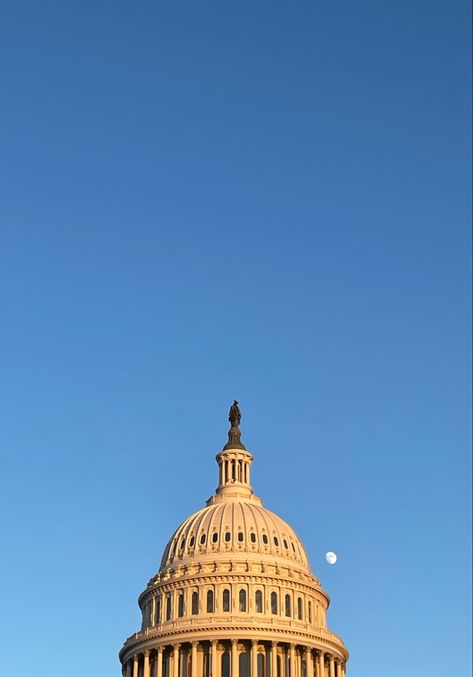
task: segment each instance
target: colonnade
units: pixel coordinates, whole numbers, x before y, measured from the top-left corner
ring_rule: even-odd
[[[339,657],[327,651],[291,643],[233,639],[226,641],[211,640],[200,642],[166,645],[136,653],[123,663],[123,677],[345,677],[345,664]]]

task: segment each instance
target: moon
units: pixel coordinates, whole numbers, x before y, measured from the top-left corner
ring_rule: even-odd
[[[337,561],[337,555],[333,552],[330,551],[325,554],[325,556],[326,562],[331,565],[334,565]]]

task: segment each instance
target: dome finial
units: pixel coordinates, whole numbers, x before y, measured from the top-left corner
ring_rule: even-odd
[[[236,399],[230,407],[228,418],[231,426],[228,435],[228,441],[223,450],[230,449],[246,449],[241,440],[241,433],[239,429],[239,425],[241,420],[241,412]]]

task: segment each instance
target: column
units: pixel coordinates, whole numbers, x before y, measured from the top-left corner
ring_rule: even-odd
[[[319,653],[318,657],[319,661],[318,660],[319,669],[319,673],[318,677],[325,677],[325,669],[324,665],[325,659],[324,652],[320,650]]]
[[[238,662],[237,640],[233,639],[231,642],[231,677],[239,677]]]
[[[180,644],[177,644],[173,645],[173,677],[179,677],[179,652]]]
[[[133,658],[133,677],[138,677],[139,659],[138,655],[135,655]]]
[[[191,677],[197,677],[197,642],[192,642],[191,647]]]
[[[307,647],[306,648],[305,654],[306,666],[306,677],[314,677],[312,654],[311,648]]]
[[[156,667],[156,677],[162,677],[163,655],[163,647],[161,646],[157,648]]]
[[[296,666],[296,657],[295,646],[294,644],[290,644],[290,649],[289,653],[290,661],[290,677],[296,677],[297,673]]]
[[[330,677],[335,677],[335,666],[334,657],[331,653],[330,655],[329,658],[329,664],[330,668],[329,673]]]
[[[251,649],[251,677],[257,677],[258,673],[257,666],[257,648],[258,644],[257,640],[252,640]]]
[[[271,645],[271,677],[277,677],[277,642],[272,642]]]
[[[210,673],[211,677],[217,677],[218,671],[217,648],[217,641],[215,640],[211,640],[211,671]]]
[[[156,622],[156,598],[154,595],[152,598],[151,621],[150,625],[155,628]]]
[[[144,662],[143,673],[143,677],[150,677],[150,653],[147,649],[144,654]]]
[[[132,665],[131,660],[127,660],[126,662],[125,671],[125,677],[132,677]]]

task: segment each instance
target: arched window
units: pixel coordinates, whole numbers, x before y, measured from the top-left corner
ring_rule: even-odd
[[[301,620],[303,619],[303,606],[302,599],[300,596],[297,601],[297,611],[298,619]]]
[[[244,589],[240,589],[239,596],[239,609],[242,613],[247,611],[247,597],[246,592]]]
[[[265,677],[265,655],[262,653],[258,653],[257,656],[257,677]]]
[[[230,612],[231,608],[231,602],[230,591],[229,589],[225,589],[223,590],[222,603],[222,607],[224,612]]]
[[[230,677],[230,655],[228,650],[225,650],[222,655],[221,660],[221,677]]]
[[[271,613],[274,614],[278,614],[278,602],[277,593],[272,591],[271,596]]]
[[[248,654],[246,651],[242,651],[239,656],[239,677],[250,677],[249,674],[249,663]]]
[[[312,605],[311,601],[308,601],[308,622],[311,623],[312,623]]]
[[[263,594],[261,590],[256,590],[255,595],[255,608],[257,613],[263,613]]]
[[[178,617],[183,617],[184,615],[184,594],[185,593],[181,592],[178,597]]]
[[[166,619],[167,621],[171,620],[172,614],[172,598],[170,593],[169,592],[166,596]]]
[[[292,616],[291,615],[291,599],[289,594],[286,594],[285,597],[285,615],[288,617]]]
[[[192,615],[197,615],[199,610],[199,598],[198,593],[199,592],[195,591],[192,593],[191,602],[191,611]]]
[[[208,590],[207,595],[207,606],[206,604],[207,613],[212,613],[214,610],[214,597],[213,592],[212,590]]]

